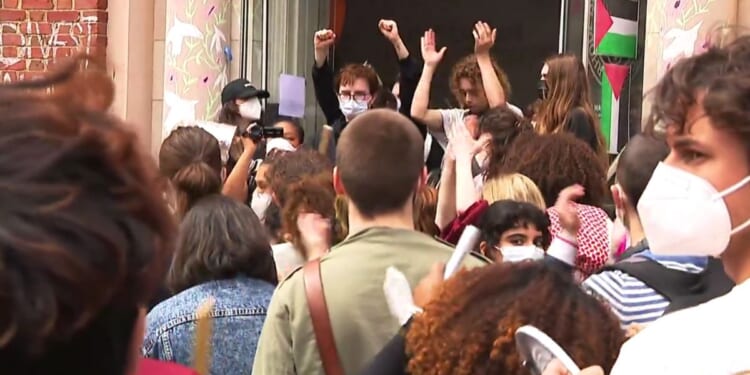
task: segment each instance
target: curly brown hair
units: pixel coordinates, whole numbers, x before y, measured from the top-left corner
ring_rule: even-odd
[[[319,173],[305,176],[287,186],[286,201],[282,208],[282,231],[292,237],[290,241],[299,252],[306,258],[308,252],[302,241],[302,236],[297,226],[297,219],[300,213],[316,213],[329,220],[333,224],[336,218],[335,206],[336,196],[331,173]],[[339,228],[332,225],[332,240],[337,241],[340,237]]]
[[[624,338],[619,322],[605,306],[587,294],[569,277],[540,262],[499,263],[459,273],[441,286],[435,299],[425,307],[424,313],[415,317],[406,336],[406,350],[410,357],[408,368],[409,374],[467,374],[529,374],[517,352],[514,335],[519,326],[532,325],[546,333],[564,348],[576,363],[582,366],[601,365],[607,373],[613,366]]]
[[[520,173],[530,178],[539,188],[548,207],[554,206],[560,192],[565,188],[574,184],[581,184],[585,190],[585,195],[578,202],[584,204],[598,206],[602,204],[606,196],[606,172],[595,153],[588,145],[571,134],[565,133],[557,133],[540,135],[532,132],[522,134],[517,138],[506,155],[504,163],[497,174],[487,176],[491,178],[504,174]]]
[[[156,165],[143,151],[133,127],[116,117],[108,110],[114,98],[114,85],[103,63],[88,56],[76,56],[37,80],[0,85],[0,176],[3,229],[0,235],[0,307],[0,363],[21,373],[124,374],[128,368],[134,329],[141,309],[147,305],[162,281],[171,256],[175,223],[162,197]]]
[[[274,156],[272,165],[266,176],[270,183],[271,189],[277,201],[282,209],[286,204],[287,200],[293,196],[289,191],[293,184],[297,183],[305,177],[320,174],[327,174],[332,177],[333,167],[328,159],[323,155],[313,150],[307,149],[302,149],[297,151],[282,154]]]
[[[462,103],[463,99],[459,91],[460,80],[465,78],[475,85],[482,85],[482,80],[480,68],[475,55],[471,54],[459,60],[452,68],[449,85],[451,91],[458,103]],[[505,94],[506,98],[510,98],[511,94],[511,85],[506,73],[500,67],[493,57],[492,64]]]

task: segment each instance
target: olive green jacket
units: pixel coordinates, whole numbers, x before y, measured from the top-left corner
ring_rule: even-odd
[[[399,330],[399,323],[389,312],[383,289],[386,269],[392,265],[405,274],[413,289],[427,273],[433,264],[440,261],[447,262],[453,250],[450,246],[419,232],[399,229],[381,228],[370,228],[354,234],[332,249],[321,261],[321,272],[326,300],[338,353],[346,374],[357,375]],[[279,286],[272,299],[264,326],[259,341],[253,369],[253,375],[323,374],[322,364],[318,352],[305,295],[302,273],[298,269],[290,274]],[[474,253],[465,259],[464,266],[471,267],[486,265],[489,261]]]

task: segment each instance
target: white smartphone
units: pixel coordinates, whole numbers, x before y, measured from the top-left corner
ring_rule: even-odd
[[[519,328],[515,333],[515,337],[517,349],[525,367],[534,375],[541,375],[554,359],[559,360],[568,372],[574,375],[578,374],[581,370],[568,354],[551,338],[546,334],[533,326],[527,325]]]
[[[446,265],[444,275],[444,279],[450,278],[460,267],[467,255],[474,249],[480,238],[481,233],[479,229],[473,226],[469,225],[465,227],[465,228],[456,246],[454,251]]]

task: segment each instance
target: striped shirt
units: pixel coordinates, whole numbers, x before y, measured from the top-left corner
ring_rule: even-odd
[[[608,270],[591,276],[584,281],[582,286],[588,292],[608,304],[619,320],[623,329],[635,323],[645,325],[661,317],[670,304],[669,300],[638,279],[620,270]],[[652,259],[667,268],[684,272],[697,273],[702,272],[707,263],[707,257],[663,256],[656,256],[647,249],[637,255]]]

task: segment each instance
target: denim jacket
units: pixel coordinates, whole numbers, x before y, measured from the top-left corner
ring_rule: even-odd
[[[194,337],[197,319],[196,310],[203,301],[212,296],[215,300],[215,306],[211,313],[212,320],[212,338],[211,375],[231,375],[251,374],[257,343],[275,287],[264,281],[242,277],[231,279],[207,282],[190,288],[162,302],[148,313],[146,333],[142,349],[144,357],[174,362],[188,366],[193,366]]]

